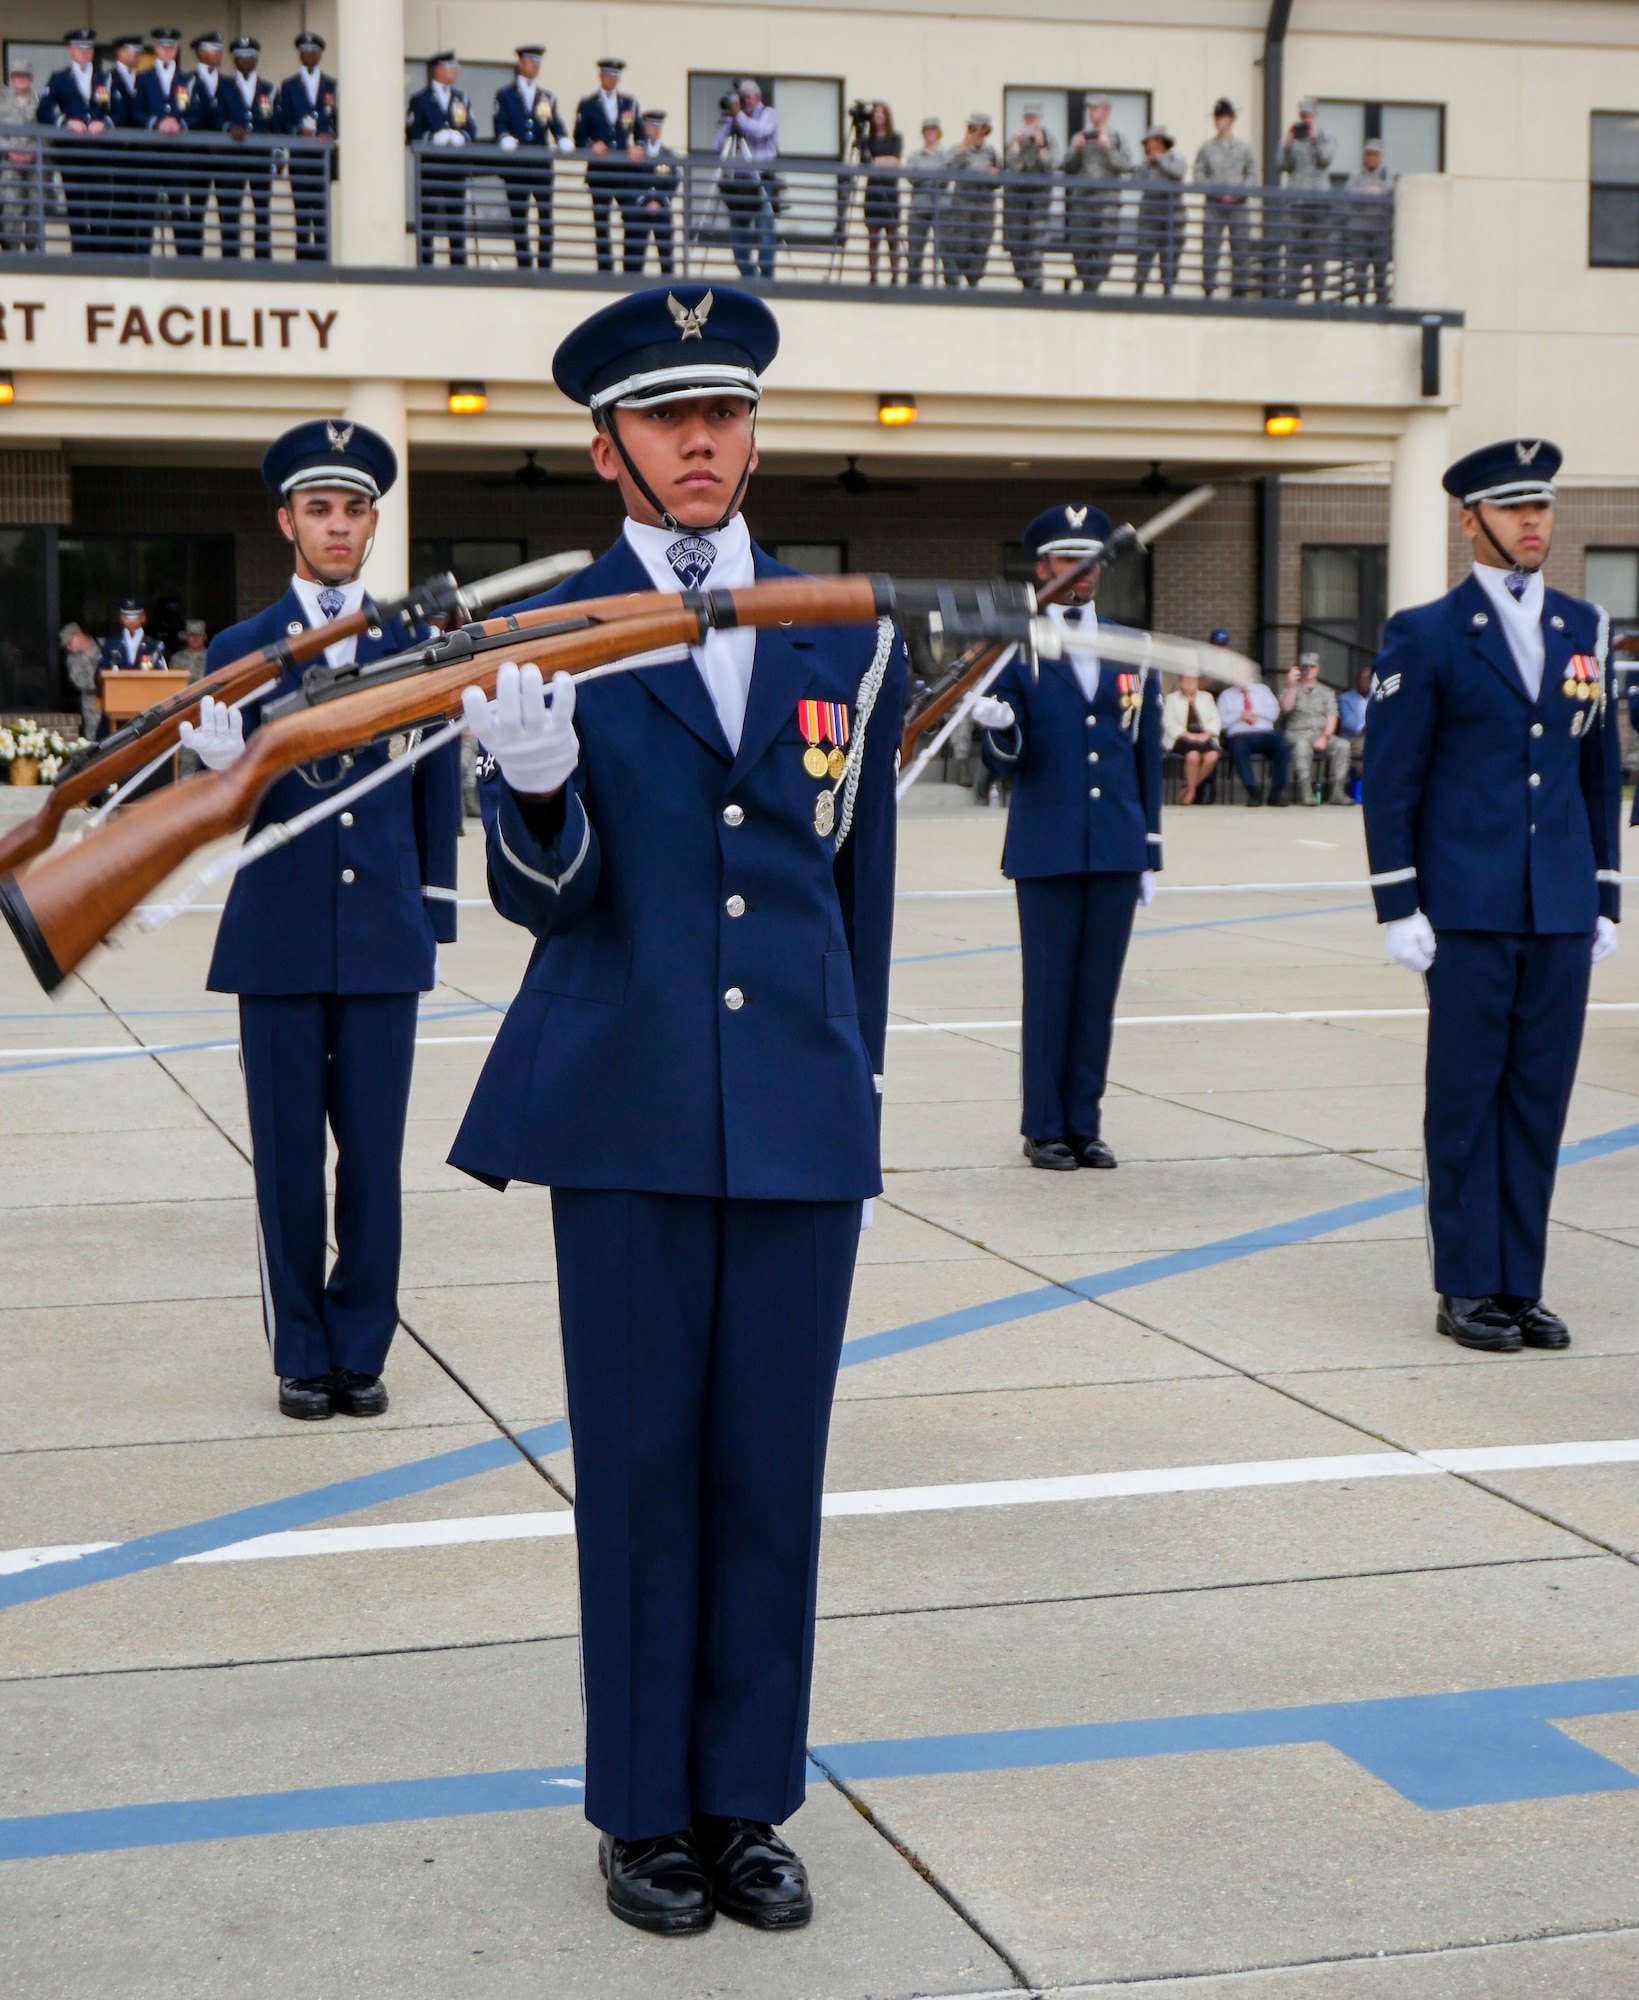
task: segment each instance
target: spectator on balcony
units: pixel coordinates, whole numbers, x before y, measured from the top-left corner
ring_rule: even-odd
[[[1385,304],[1388,300],[1387,269],[1391,224],[1393,178],[1386,167],[1381,141],[1372,137],[1364,143],[1361,167],[1348,178],[1347,192],[1364,199],[1351,205],[1347,220],[1348,262],[1345,294],[1361,303]]]
[[[217,174],[217,187],[223,257],[238,258],[241,254],[241,215],[243,196],[248,188],[253,209],[255,258],[260,262],[271,259],[271,152],[258,147],[240,155],[237,170]],[[260,43],[256,37],[241,34],[230,47],[235,74],[222,80],[218,100],[226,132],[235,146],[243,146],[248,138],[270,136],[274,130],[275,90],[259,73]]]
[[[776,225],[773,197],[777,183],[774,165],[778,150],[777,114],[764,102],[757,79],[747,77],[726,98],[716,137],[717,152],[725,164],[720,183],[730,222],[731,245],[741,279],[772,280],[775,265]]]
[[[1317,652],[1304,652],[1287,675],[1287,685],[1279,700],[1284,718],[1293,791],[1298,802],[1310,806],[1316,805],[1315,762],[1320,760],[1328,786],[1327,803],[1348,805],[1347,782],[1351,757],[1349,741],[1339,734],[1339,709],[1335,692],[1320,680],[1320,658]]]
[[[989,140],[992,122],[984,112],[974,112],[969,117],[962,142],[950,159],[952,182],[947,211],[948,221],[941,253],[946,285],[978,286],[983,276],[995,227],[995,195],[1001,162]]]
[[[327,177],[333,177],[338,120],[336,79],[322,71],[325,38],[309,30],[294,38],[300,66],[296,74],[284,80],[278,91],[274,116],[275,132],[316,141],[327,150],[320,157],[298,150],[290,155],[289,173],[295,224],[295,254],[298,261],[325,261],[328,256],[325,191]]]
[[[169,147],[168,142],[184,132],[191,95],[191,81],[179,66],[180,29],[164,26],[151,30],[152,63],[137,73],[136,102],[141,124],[157,138],[155,146],[129,150],[133,165],[147,180],[147,225],[137,251],[142,255],[153,246],[154,234],[169,226],[179,255],[186,232],[186,149]]]
[[[201,145],[187,148],[181,157],[179,180],[187,217],[176,232],[179,256],[202,257],[207,216],[215,180],[217,148]],[[223,46],[219,32],[211,31],[191,39],[190,45],[197,66],[189,84],[189,102],[183,123],[191,134],[219,134],[225,129],[219,100]],[[216,188],[220,229],[226,206],[225,189]]]
[[[0,131],[19,135],[1,143],[5,148],[0,154],[0,251],[39,250],[35,204],[35,142],[31,136],[25,145],[20,134],[35,127],[40,100],[35,90],[33,64],[20,56],[12,59],[9,87],[0,98]]]
[[[1008,142],[1004,166],[1010,178],[1003,192],[1003,240],[1022,288],[1041,291],[1043,255],[1053,195],[1052,184],[1044,178],[1058,170],[1059,154],[1055,141],[1043,122],[1043,106],[1035,101],[1025,103],[1021,125]]]
[[[554,94],[538,81],[545,45],[528,43],[515,49],[515,78],[496,92],[493,116],[493,135],[502,152],[524,156],[503,174],[518,268],[551,269],[553,252],[553,154],[574,148]],[[530,247],[530,206],[537,213],[538,251]],[[640,244],[636,268],[641,268],[642,250]]]
[[[1163,752],[1180,755],[1183,766],[1183,782],[1178,803],[1187,806],[1195,802],[1201,790],[1212,777],[1220,758],[1221,725],[1217,703],[1202,689],[1198,675],[1180,675],[1176,689],[1164,697],[1161,720]]]
[[[1226,241],[1230,268],[1228,295],[1238,298],[1249,296],[1251,249],[1249,190],[1260,183],[1257,162],[1250,144],[1234,135],[1238,108],[1230,98],[1221,96],[1213,107],[1215,134],[1198,148],[1192,179],[1204,188],[1201,229],[1202,290],[1208,298],[1214,294],[1222,268]]]
[[[924,119],[921,127],[922,145],[906,162],[910,191],[908,206],[906,280],[910,285],[922,285],[924,263],[931,253],[934,262],[933,281],[938,282],[938,234],[949,183],[949,155],[943,143],[942,123],[935,115]]]
[[[623,213],[623,266],[628,273],[642,272],[648,239],[653,239],[662,276],[674,276],[674,229],[672,203],[681,186],[681,169],[675,152],[661,143],[666,110],[649,108],[641,114],[644,159],[640,181]]]
[[[1285,275],[1281,295],[1295,300],[1307,283],[1317,303],[1324,295],[1328,257],[1331,211],[1325,199],[1294,200],[1288,207]],[[1311,96],[1299,101],[1297,120],[1287,129],[1278,163],[1288,188],[1303,190],[1330,190],[1329,170],[1335,156],[1335,141],[1319,127],[1319,102]]]
[[[77,139],[100,137],[110,129],[110,85],[108,73],[96,65],[94,30],[76,27],[65,34],[69,63],[51,76],[37,107],[36,122]],[[99,254],[107,248],[110,188],[107,170],[90,162],[82,150],[65,151],[60,173],[71,246],[75,254]]]
[[[151,195],[145,174],[131,171],[140,156],[137,149],[123,146],[112,157],[118,164],[109,174],[109,216],[106,248],[113,255],[146,254],[150,232]],[[145,44],[141,35],[123,35],[115,39],[110,75],[109,124],[114,131],[143,130],[146,122],[141,106],[139,65]]]
[[[1187,164],[1168,127],[1151,124],[1143,136],[1143,158],[1133,177],[1141,187],[1134,264],[1134,295],[1143,295],[1150,272],[1158,264],[1163,294],[1172,294],[1182,251],[1185,216],[1179,191],[1187,172]]]
[[[410,99],[407,116],[407,143],[428,142],[442,154],[454,154],[464,149],[476,133],[469,100],[456,84],[461,70],[455,51],[446,49],[427,58],[428,85]],[[451,267],[466,265],[465,200],[465,171],[458,165],[437,163],[428,155],[421,162],[419,233],[419,262],[426,267],[435,261],[435,237],[444,234]]]
[[[1274,692],[1261,681],[1245,687],[1231,686],[1220,692],[1217,704],[1222,735],[1246,794],[1246,804],[1253,807],[1263,803],[1253,764],[1254,757],[1265,758],[1270,771],[1269,804],[1284,807],[1288,802],[1289,749],[1287,737],[1279,730],[1280,707]]]
[[[862,208],[867,232],[869,281],[873,286],[879,282],[879,251],[886,242],[890,283],[898,283],[902,275],[900,235],[900,179],[882,170],[903,164],[903,141],[894,128],[891,107],[878,100],[871,105],[869,122],[861,148],[864,162],[872,170],[866,178]]]
[[[604,273],[614,269],[611,223],[611,208],[631,191],[630,169],[642,156],[639,107],[636,98],[618,89],[626,65],[624,59],[605,57],[598,61],[599,89],[579,101],[573,132],[574,147],[593,156],[585,175],[592,206],[597,268]]]
[[[1096,293],[1108,277],[1119,233],[1122,182],[1133,174],[1136,163],[1125,138],[1110,125],[1111,105],[1106,97],[1096,95],[1087,101],[1084,129],[1071,140],[1064,155],[1063,172],[1074,179],[1065,196],[1068,245],[1083,293]]]

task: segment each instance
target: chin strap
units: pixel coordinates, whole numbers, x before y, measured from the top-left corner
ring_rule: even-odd
[[[1475,519],[1486,539],[1510,571],[1527,577],[1538,572],[1543,565],[1538,565],[1536,570],[1532,570],[1504,550],[1491,530],[1485,518],[1482,504],[1476,503],[1473,509]]]
[[[642,496],[658,515],[662,526],[668,530],[677,530],[682,525],[663,505],[631,457],[621,437],[615,419],[615,407],[600,412],[598,422],[613,445],[624,467]],[[749,481],[755,438],[756,409],[754,404],[751,415],[753,450],[748,450],[746,462],[725,512],[717,522],[701,531],[715,534],[726,528],[739,510]]]

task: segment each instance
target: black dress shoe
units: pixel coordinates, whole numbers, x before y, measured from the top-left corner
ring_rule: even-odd
[[[1070,1171],[1077,1169],[1078,1161],[1070,1146],[1062,1141],[1052,1140],[1040,1142],[1025,1138],[1022,1149],[1033,1167],[1057,1171]]]
[[[337,1369],[331,1379],[331,1391],[334,1407],[343,1413],[356,1417],[370,1417],[385,1414],[390,1404],[382,1378],[347,1369]]]
[[[1515,1352],[1523,1345],[1522,1335],[1512,1312],[1493,1296],[1474,1298],[1440,1295],[1437,1314],[1437,1330],[1466,1348],[1497,1352]]]
[[[1085,1139],[1071,1139],[1069,1143],[1081,1167],[1092,1169],[1115,1169],[1119,1163],[1109,1146],[1099,1138]]]
[[[695,1828],[701,1851],[710,1867],[712,1893],[717,1909],[732,1919],[765,1930],[796,1928],[808,1924],[814,1907],[804,1865],[771,1825],[743,1818],[717,1818],[697,1814]]]
[[[279,1388],[279,1407],[282,1414],[295,1419],[308,1420],[329,1419],[333,1414],[332,1379],[329,1375],[312,1378],[281,1378]]]
[[[1514,1322],[1525,1346],[1553,1350],[1566,1349],[1572,1342],[1566,1323],[1539,1299],[1531,1299],[1509,1295],[1498,1295],[1496,1304],[1514,1313]]]
[[[710,1927],[714,1914],[710,1877],[692,1833],[688,1830],[647,1839],[626,1841],[604,1833],[599,1838],[599,1867],[606,1881],[606,1900],[611,1913],[634,1927],[664,1936],[699,1933]]]
[[[1290,787],[1283,786],[1274,789],[1271,793],[1268,803],[1273,807],[1286,807],[1291,804]]]

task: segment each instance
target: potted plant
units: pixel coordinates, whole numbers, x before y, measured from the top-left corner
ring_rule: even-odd
[[[40,783],[53,783],[66,758],[79,744],[67,741],[58,731],[22,717],[11,725],[0,726],[0,762],[7,763],[10,782],[15,786],[33,786]]]

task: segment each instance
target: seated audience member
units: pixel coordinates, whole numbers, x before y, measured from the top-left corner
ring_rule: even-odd
[[[1287,684],[1279,703],[1286,720],[1292,782],[1297,799],[1306,806],[1316,804],[1314,762],[1321,759],[1327,782],[1327,803],[1349,804],[1346,786],[1351,754],[1347,740],[1338,734],[1339,709],[1335,692],[1321,681],[1319,653],[1305,652],[1288,674]]]
[[[1280,708],[1274,692],[1263,682],[1224,688],[1217,703],[1223,737],[1247,795],[1246,802],[1251,807],[1263,803],[1253,769],[1254,757],[1266,758],[1270,772],[1269,804],[1284,807],[1288,802],[1289,745],[1286,736],[1279,730]]]
[[[1219,761],[1220,720],[1217,705],[1201,688],[1199,676],[1182,675],[1175,690],[1165,696],[1162,709],[1162,751],[1181,755],[1183,766],[1183,783],[1179,800],[1180,805],[1191,805],[1212,775]]]
[[[1350,746],[1351,770],[1358,771],[1363,754],[1364,736],[1370,703],[1374,669],[1368,665],[1360,668],[1353,687],[1343,692],[1338,698],[1340,731]]]

